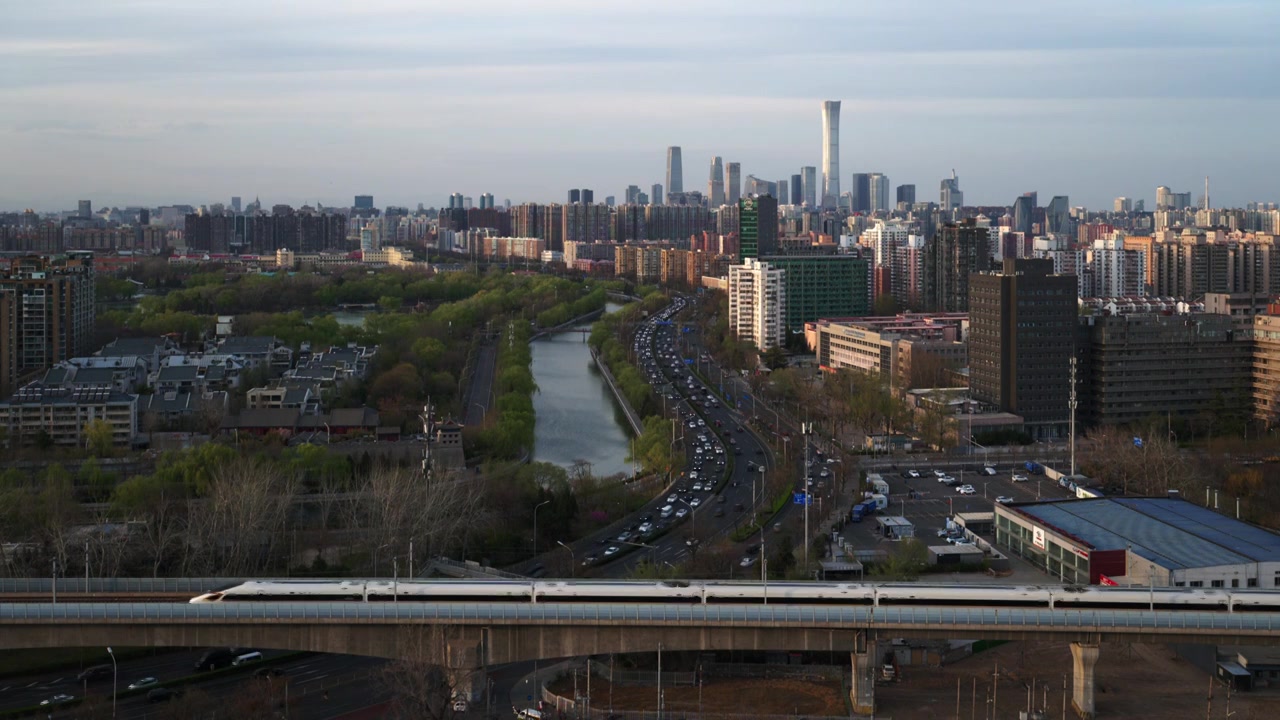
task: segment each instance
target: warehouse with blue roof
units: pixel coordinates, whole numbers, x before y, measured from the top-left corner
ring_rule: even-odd
[[[1280,588],[1280,535],[1187,501],[1173,495],[1169,497],[1110,497],[1040,502],[995,506],[996,543],[1067,583],[1175,587]]]

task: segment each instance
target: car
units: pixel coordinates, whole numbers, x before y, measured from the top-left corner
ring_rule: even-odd
[[[933,472],[934,476],[940,479],[947,476],[947,474],[944,470],[934,469]]]
[[[939,538],[944,538],[948,537],[951,533],[947,528],[940,528],[936,530],[936,536]]]
[[[177,689],[160,687],[161,688],[155,688],[149,691],[146,696],[148,702],[153,703],[166,702],[181,696],[181,691]]]
[[[944,484],[950,484],[955,482],[955,478],[949,475],[944,474],[937,477],[938,482]]]
[[[57,694],[52,697],[41,701],[40,705],[43,707],[61,705],[75,701],[75,697],[68,694]]]
[[[825,469],[824,469],[819,472],[819,477],[824,478],[830,477],[830,473]]]
[[[675,515],[678,518],[683,518],[687,516],[689,511],[688,508],[682,507],[676,510]]]
[[[982,468],[981,472],[988,476],[996,476],[997,472],[995,467],[988,465]]]
[[[909,469],[907,472],[907,477],[914,478],[912,479],[917,479],[921,477],[921,475],[918,470],[913,469]]]
[[[752,556],[746,556],[741,559],[739,564],[741,568],[748,568],[752,566],[757,562],[757,558]]]
[[[975,488],[971,485],[966,484],[966,485],[957,486],[956,490],[959,494],[966,495],[971,495],[976,493]]]
[[[1017,474],[1013,474],[1011,480],[1016,483],[1019,482],[1027,482],[1028,480],[1027,475]]]
[[[1014,502],[1014,498],[1010,496],[998,496],[995,500],[996,503],[1004,504],[1008,504]]]
[[[694,497],[689,502],[690,507],[697,508],[701,503],[701,499]]]
[[[685,541],[685,545],[688,547],[692,547],[697,546],[698,542],[696,538],[689,537]]]
[[[583,559],[582,566],[586,567],[587,566],[593,565],[600,560],[598,556],[594,554],[590,554]]]
[[[962,535],[954,534],[946,537],[948,544],[956,545],[961,544],[972,544]]]
[[[631,540],[632,538],[631,532],[627,531],[619,534],[615,539],[615,542],[621,543],[625,543]]]
[[[666,498],[666,502],[669,504],[676,502],[678,499],[678,495],[673,493]]]
[[[652,529],[652,524],[648,522],[644,522],[637,528],[637,532],[644,534],[649,533]]]
[[[605,557],[609,557],[614,555],[618,553],[620,549],[617,545],[612,545],[607,548],[604,552]]]
[[[128,690],[136,690],[156,685],[158,682],[157,678],[153,677],[144,677],[128,685]]]
[[[112,665],[98,665],[89,667],[80,673],[77,677],[77,682],[82,684],[99,680],[103,680],[112,678],[114,673]]]

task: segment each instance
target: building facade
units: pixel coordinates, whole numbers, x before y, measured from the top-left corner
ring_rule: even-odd
[[[786,340],[786,330],[784,314],[786,306],[786,291],[783,271],[768,264],[748,257],[742,264],[729,266],[728,288],[729,310],[729,323],[738,339],[752,341],[761,352],[784,344]]]
[[[1041,259],[1006,259],[1000,272],[976,273],[971,276],[972,301],[970,305],[970,381],[972,397],[1023,417],[1029,433],[1038,438],[1061,437],[1068,423],[1069,365],[1074,353],[1077,310],[1076,277],[1054,274],[1052,261]]]
[[[940,312],[965,312],[969,310],[969,284],[971,274],[984,272],[990,269],[992,253],[988,228],[979,226],[972,218],[958,224],[948,224],[943,226],[926,246],[925,261],[925,304],[932,310]]]
[[[95,317],[96,278],[92,254],[74,253],[68,256],[30,256],[10,259],[0,279],[0,393],[7,395],[17,389],[24,379],[32,377],[65,360],[89,354]]]

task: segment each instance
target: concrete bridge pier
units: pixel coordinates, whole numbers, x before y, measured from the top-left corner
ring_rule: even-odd
[[[850,701],[855,715],[872,716],[875,711],[875,702],[874,695],[876,667],[876,649],[874,640],[868,639],[867,634],[859,632],[855,641],[855,649],[851,654],[851,684]]]
[[[1072,706],[1082,720],[1093,720],[1095,716],[1095,687],[1094,670],[1099,654],[1099,645],[1094,643],[1071,642],[1070,647],[1073,659],[1073,687]]]

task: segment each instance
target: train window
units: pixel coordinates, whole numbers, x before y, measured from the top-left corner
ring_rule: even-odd
[[[1224,587],[1224,580],[1211,580],[1211,586],[1215,588],[1220,588]]]
[[[1258,586],[1257,578],[1247,578],[1247,587],[1253,588]]]
[[[1190,587],[1203,587],[1203,581],[1190,581],[1189,584]]]

